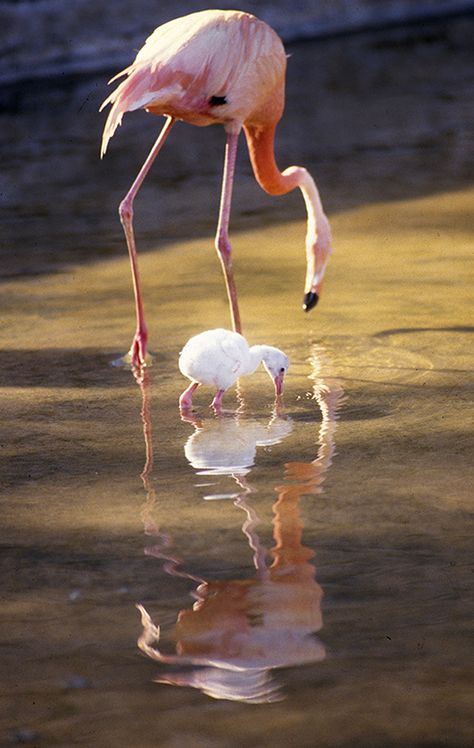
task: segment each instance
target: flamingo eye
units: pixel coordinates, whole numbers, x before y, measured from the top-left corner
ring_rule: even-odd
[[[226,104],[227,102],[226,96],[217,96],[213,95],[209,100],[209,104],[212,106],[220,106]]]

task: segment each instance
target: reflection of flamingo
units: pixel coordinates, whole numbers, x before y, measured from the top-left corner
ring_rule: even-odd
[[[319,435],[320,443],[316,459],[310,463],[294,462],[286,465],[286,477],[291,480],[277,487],[278,499],[274,505],[272,563],[269,567],[266,561],[267,554],[256,533],[258,517],[247,501],[250,489],[243,474],[235,470],[236,456],[229,455],[227,467],[223,465],[222,453],[215,445],[223,439],[223,432],[213,433],[214,419],[205,440],[198,440],[208,430],[208,424],[195,421],[194,448],[185,452],[189,460],[199,468],[199,474],[216,472],[232,475],[242,489],[233,502],[246,513],[246,518],[242,527],[252,549],[256,573],[254,579],[202,580],[194,594],[196,601],[192,608],[180,611],[173,633],[176,644],[176,654],[164,654],[160,647],[160,631],[143,606],[139,606],[143,628],[138,644],[147,655],[164,665],[182,665],[185,669],[161,672],[156,682],[195,687],[212,697],[256,703],[272,701],[282,697],[269,673],[276,668],[320,661],[325,655],[324,646],[314,634],[322,627],[321,601],[322,591],[315,578],[314,552],[302,544],[302,525],[298,504],[302,494],[319,493],[334,451],[335,418],[344,393],[338,383],[324,378],[320,369],[321,352],[315,349],[312,364],[313,390],[323,415]],[[236,421],[229,431],[229,444],[236,441]],[[232,419],[218,419],[217,424],[232,424]],[[280,424],[276,416],[277,431]]]
[[[325,655],[324,647],[314,633],[322,627],[321,607],[322,589],[315,579],[315,569],[310,560],[315,553],[301,544],[302,524],[299,517],[297,484],[281,494],[275,505],[273,563],[268,569],[265,564],[261,546],[255,544],[255,532],[248,522],[256,523],[256,513],[249,509],[243,496],[235,503],[247,512],[243,528],[252,544],[257,575],[253,579],[209,580],[199,585],[194,593],[196,600],[191,610],[181,610],[173,633],[177,643],[177,655],[163,654],[158,647],[160,632],[143,606],[138,606],[142,617],[143,632],[138,643],[143,652],[163,664],[195,667],[187,671],[161,673],[157,682],[196,687],[212,697],[256,703],[272,701],[282,697],[269,675],[272,669],[320,661]]]
[[[337,424],[338,412],[345,400],[345,393],[339,381],[327,373],[331,368],[331,364],[323,348],[314,344],[309,361],[311,368],[310,378],[313,382],[313,397],[317,402],[321,412],[322,419],[319,434],[319,446],[317,456],[314,460],[308,463],[300,462],[290,462],[285,465],[285,474],[288,479],[294,479],[305,484],[301,486],[303,494],[318,494],[322,492],[322,485],[332,461],[335,449],[334,438]]]
[[[146,454],[145,464],[141,476],[146,495],[146,500],[141,513],[145,534],[154,537],[154,545],[145,549],[145,554],[164,560],[164,568],[170,575],[184,577],[199,583],[203,581],[201,578],[179,569],[182,560],[169,553],[172,542],[170,537],[159,529],[153,520],[153,510],[157,502],[157,497],[152,478],[154,454],[150,405],[150,383],[148,370],[144,369],[139,372],[135,371],[135,377],[142,393],[142,405],[141,414]]]
[[[137,327],[130,351],[131,364],[137,366],[145,363],[147,350],[147,333],[140,287],[133,224],[133,204],[135,196],[176,120],[202,126],[218,123],[225,125],[227,140],[220,210],[215,244],[223,267],[229,300],[233,329],[242,332],[232,265],[231,248],[228,236],[232,189],[239,133],[244,128],[255,177],[262,188],[270,194],[284,194],[299,186],[305,201],[308,220],[306,242],[307,267],[303,308],[307,311],[316,304],[331,247],[331,233],[314,180],[304,168],[292,166],[281,173],[276,165],[273,152],[275,129],[283,111],[286,56],[281,40],[268,25],[249,14],[238,11],[207,10],[176,19],[155,30],[130,66],[117,76],[127,77],[101,106],[112,104],[104,129],[101,154],[105,153],[109,141],[127,111],[143,109],[168,119],[130,190],[120,205],[119,212],[124,229],[131,262],[136,307]]]

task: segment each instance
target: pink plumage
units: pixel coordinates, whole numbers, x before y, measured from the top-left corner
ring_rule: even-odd
[[[126,77],[104,102],[101,109],[110,103],[111,108],[104,128],[101,151],[103,155],[125,112],[142,109],[167,118],[164,126],[141,170],[119,208],[131,262],[135,300],[137,327],[129,354],[132,365],[139,367],[146,364],[148,336],[140,287],[137,256],[133,226],[133,201],[144,179],[176,120],[200,126],[221,123],[226,130],[227,140],[220,208],[215,243],[225,276],[233,330],[242,331],[228,232],[234,171],[239,133],[244,130],[255,176],[262,189],[279,196],[299,186],[304,198],[307,212],[305,297],[302,307],[307,311],[316,304],[325,270],[331,251],[331,232],[315,183],[305,168],[292,166],[281,173],[274,159],[275,128],[283,112],[286,57],[281,39],[266,23],[247,13],[236,11],[206,10],[173,20],[157,28],[150,36],[132,64],[112,79]]]
[[[283,108],[286,55],[280,38],[267,24],[244,12],[206,10],[171,21],[157,28],[147,40],[132,64],[113,78],[111,82],[125,75],[127,77],[106,100],[100,109],[111,103],[112,107],[105,126],[102,143],[102,154],[106,151],[109,140],[119,125],[125,112],[143,108],[155,114],[168,115],[195,125],[238,122],[259,121],[259,112],[268,100],[274,109],[277,98],[281,115]]]

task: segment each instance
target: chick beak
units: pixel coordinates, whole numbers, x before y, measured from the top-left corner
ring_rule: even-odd
[[[283,392],[284,386],[284,374],[278,374],[274,379],[275,390],[276,396],[280,396]]]

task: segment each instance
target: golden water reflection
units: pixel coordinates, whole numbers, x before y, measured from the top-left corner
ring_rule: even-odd
[[[291,461],[282,466],[283,482],[272,488],[278,495],[273,505],[272,533],[274,544],[268,551],[262,544],[257,529],[261,521],[252,502],[253,489],[249,475],[258,458],[257,448],[282,442],[292,431],[293,423],[282,410],[274,411],[267,424],[242,414],[242,407],[234,414],[205,419],[187,418],[195,429],[184,445],[185,456],[198,475],[231,476],[236,487],[232,493],[205,495],[204,499],[230,499],[242,514],[236,514],[244,536],[253,554],[254,575],[250,578],[206,579],[182,569],[182,561],[171,553],[172,539],[159,529],[153,519],[159,504],[152,481],[153,454],[148,382],[141,382],[143,397],[143,419],[147,458],[142,476],[147,494],[143,517],[146,534],[154,536],[156,543],[145,552],[164,561],[166,571],[172,576],[184,576],[196,583],[193,606],[179,611],[171,635],[175,651],[165,653],[161,647],[161,632],[144,607],[138,604],[143,628],[137,645],[149,657],[163,666],[154,681],[164,684],[193,687],[214,698],[253,703],[272,702],[283,698],[282,687],[273,670],[323,661],[326,654],[324,645],[317,634],[323,627],[321,604],[323,592],[316,578],[313,550],[304,545],[300,504],[302,496],[319,494],[334,453],[337,413],[345,394],[337,380],[327,376],[328,361],[323,349],[314,346],[310,359],[314,398],[321,413],[316,458],[308,462]]]

